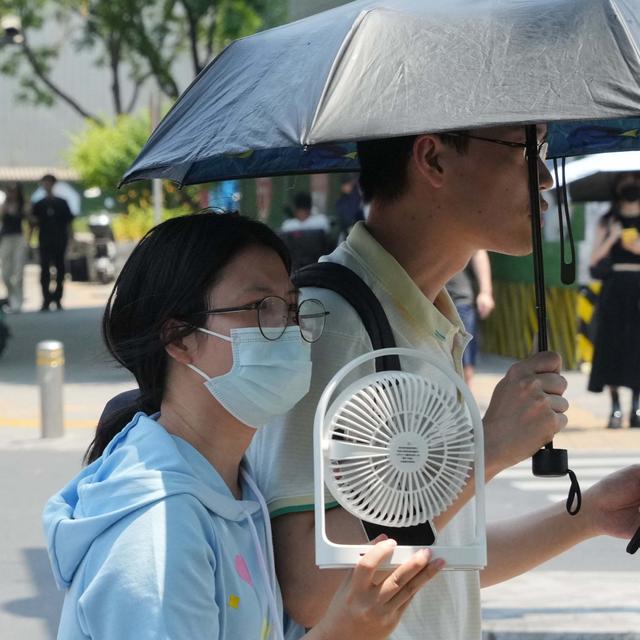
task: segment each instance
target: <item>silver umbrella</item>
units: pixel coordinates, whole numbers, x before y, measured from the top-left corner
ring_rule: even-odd
[[[387,0],[363,0],[234,42],[198,76],[158,127],[124,178],[124,182],[161,176],[185,185],[229,178],[358,168],[351,140],[505,124],[597,120],[640,116],[640,1],[634,0]],[[571,133],[558,138],[571,143]],[[580,130],[590,132],[587,122]]]

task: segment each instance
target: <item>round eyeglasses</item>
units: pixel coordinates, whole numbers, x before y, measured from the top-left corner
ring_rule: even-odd
[[[318,299],[306,299],[296,306],[277,296],[267,296],[261,300],[241,306],[207,310],[193,315],[211,315],[256,310],[259,328],[263,336],[268,340],[273,341],[279,339],[284,333],[287,327],[293,324],[298,326],[302,337],[306,341],[312,343],[318,340],[323,333],[326,317],[329,313]]]
[[[478,136],[460,132],[445,132],[447,133],[442,135],[461,137],[493,143],[514,148],[522,148],[525,160],[527,156],[527,144],[523,142],[508,141],[504,140],[486,137]],[[548,146],[548,142],[545,140],[537,144],[537,149],[536,149],[538,158],[543,161],[547,160]]]

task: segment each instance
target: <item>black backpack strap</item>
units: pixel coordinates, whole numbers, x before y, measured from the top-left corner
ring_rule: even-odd
[[[313,287],[329,289],[343,297],[357,312],[371,340],[373,349],[392,348],[396,346],[394,337],[384,309],[375,295],[364,281],[350,269],[342,265],[328,262],[310,264],[300,269],[293,274],[292,280],[296,287]],[[435,534],[429,522],[419,525],[399,528],[383,526],[361,520],[369,541],[384,533],[402,545],[415,546],[432,545],[435,541]],[[376,359],[376,371],[401,371],[399,356],[386,356]]]
[[[354,308],[361,320],[369,336],[374,350],[385,348],[392,348],[396,346],[393,333],[382,305],[366,283],[355,273],[351,269],[339,264],[329,262],[313,263],[300,269],[293,274],[292,280],[296,287],[315,287],[328,289],[340,295]],[[376,371],[380,372],[394,370],[401,371],[399,356],[386,356],[376,359]]]

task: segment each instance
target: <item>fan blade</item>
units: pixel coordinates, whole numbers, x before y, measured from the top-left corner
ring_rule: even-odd
[[[377,456],[388,456],[388,448],[365,445],[361,444],[335,440],[330,440],[328,448],[328,453],[330,458],[336,460],[341,460],[353,458]]]

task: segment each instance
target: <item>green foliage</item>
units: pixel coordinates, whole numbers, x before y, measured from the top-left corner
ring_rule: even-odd
[[[46,106],[60,100],[82,115],[88,121],[85,130],[73,139],[68,159],[87,187],[99,187],[104,195],[115,198],[119,210],[131,213],[124,227],[133,229],[135,235],[150,222],[151,191],[149,182],[133,184],[121,192],[115,188],[151,133],[147,115],[134,115],[138,98],[151,80],[172,103],[191,78],[174,78],[172,66],[177,57],[190,58],[194,76],[225,46],[232,40],[285,21],[288,0],[0,0],[0,15],[15,15],[21,20],[23,42],[0,48],[0,74],[16,78],[18,86],[15,98],[23,102]],[[95,66],[110,71],[105,77],[111,89],[114,120],[88,112],[77,97],[67,91],[62,79],[59,84],[52,76],[63,46],[71,47]],[[170,211],[192,211],[198,208],[195,187],[179,191],[166,180],[163,184],[165,206]],[[42,35],[45,25],[56,41],[45,42]],[[105,104],[104,113],[110,112]]]
[[[3,48],[0,52],[0,73],[19,78],[21,99],[37,104],[52,104],[54,99],[61,99],[84,116],[100,121],[99,117],[86,111],[75,96],[69,94],[63,85],[53,81],[51,73],[64,45],[91,57],[94,65],[109,69],[114,114],[129,113],[135,109],[141,87],[152,77],[166,97],[175,100],[190,78],[175,78],[172,67],[174,60],[179,56],[191,58],[194,76],[230,41],[282,21],[286,13],[287,0],[0,0],[0,15],[12,14],[20,18],[24,40],[21,44]],[[57,23],[63,38],[56,34],[56,43],[44,43],[38,32],[51,21]]]
[[[131,205],[127,214],[122,214],[114,218],[112,223],[115,237],[117,241],[121,241],[125,240],[136,241],[140,239],[148,230],[154,226],[153,211],[151,207],[142,207]],[[192,212],[189,207],[184,206],[172,209],[164,209],[161,217],[162,221],[172,218],[188,214]]]
[[[124,115],[118,117],[112,125],[100,125],[92,122],[88,123],[84,131],[73,138],[69,158],[70,165],[78,172],[83,183],[92,187],[99,187],[104,194],[113,194],[119,182],[126,170],[131,164],[146,141],[150,132],[150,118],[145,114],[132,116]],[[139,186],[128,187],[126,192],[115,196],[125,210],[130,203],[140,203],[150,191],[147,184]]]
[[[219,48],[225,46],[235,39],[247,36],[257,31],[262,27],[263,23],[262,19],[256,11],[255,2],[246,2],[242,0],[221,0],[219,3],[218,16],[215,33],[215,42]]]
[[[101,124],[88,121],[83,132],[74,137],[68,156],[69,163],[78,173],[82,182],[88,187],[99,187],[104,197],[112,196],[118,204],[118,211],[151,210],[152,204],[151,184],[148,180],[128,185],[121,190],[117,190],[117,186],[126,171],[135,159],[150,134],[150,120],[147,112],[135,115],[124,115],[117,117],[113,123]],[[164,180],[163,185],[163,200],[168,209],[184,207],[192,211],[198,208],[195,196],[199,187],[192,187],[179,191],[175,185]]]
[[[56,99],[51,93],[46,91],[34,78],[24,77],[20,81],[20,88],[15,97],[17,101],[23,103],[50,107],[55,103]]]

